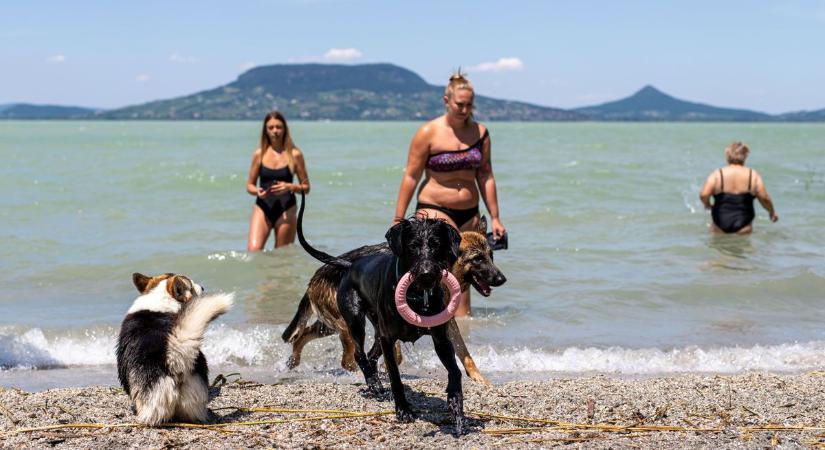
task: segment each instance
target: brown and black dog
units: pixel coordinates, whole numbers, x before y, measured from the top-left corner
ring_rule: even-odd
[[[336,292],[346,270],[326,263],[317,270],[311,279],[294,317],[282,336],[284,341],[293,344],[292,353],[287,363],[289,368],[297,367],[300,363],[303,348],[309,341],[337,333],[343,347],[341,366],[348,371],[355,371],[358,367],[354,357],[355,347],[345,322],[341,315],[336,298]],[[466,292],[471,284],[482,295],[486,297],[490,295],[492,288],[503,284],[507,279],[493,262],[493,253],[485,236],[486,222],[483,218],[477,231],[466,231],[461,233],[460,255],[450,270],[460,283],[462,292]],[[475,381],[487,385],[491,385],[479,371],[468,351],[454,319],[448,323],[448,335],[468,376]],[[367,255],[379,253],[392,253],[387,243],[357,248],[338,257],[342,259],[351,261]],[[369,353],[374,358],[382,351],[379,345],[374,345]],[[401,362],[400,348],[396,344],[395,355],[397,363]],[[318,319],[308,327],[307,322],[314,312]]]

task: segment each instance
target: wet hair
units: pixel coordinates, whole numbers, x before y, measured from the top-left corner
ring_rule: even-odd
[[[726,159],[729,164],[736,164],[743,165],[749,153],[749,147],[745,144],[739,141],[737,141],[732,143],[725,148],[725,153]]]
[[[274,119],[282,122],[284,127],[284,133],[282,137],[282,141],[280,146],[285,152],[287,159],[287,164],[291,173],[295,174],[295,160],[292,151],[295,147],[290,134],[288,125],[286,120],[282,113],[276,110],[269,113],[264,117],[262,127],[260,142],[259,146],[261,150],[261,157],[263,162],[263,157],[268,147],[273,146],[267,131],[267,123],[269,120]]]
[[[459,68],[450,78],[445,90],[444,95],[449,99],[451,99],[456,90],[464,89],[468,90],[474,93],[474,89],[472,85],[465,75]]]

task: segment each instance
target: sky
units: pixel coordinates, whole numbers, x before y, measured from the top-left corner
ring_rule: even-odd
[[[825,108],[825,0],[635,1],[458,1],[259,0],[251,1],[77,1],[0,0],[0,104],[20,102],[110,108],[181,96],[226,84],[251,67],[271,64],[317,62],[352,64],[388,62],[414,71],[431,84],[444,85],[455,68],[464,69],[480,95],[563,108],[592,105],[625,97],[649,84],[680,99],[773,113]]]

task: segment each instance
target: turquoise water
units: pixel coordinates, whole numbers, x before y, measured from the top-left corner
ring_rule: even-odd
[[[825,125],[755,124],[489,123],[502,218],[510,234],[510,248],[495,257],[509,280],[488,299],[474,296],[475,317],[460,324],[482,370],[514,377],[528,373],[601,371],[633,374],[688,371],[732,372],[753,368],[791,372],[825,366],[825,232]],[[0,366],[5,376],[34,369],[107,370],[113,362],[113,345],[119,323],[135,296],[130,273],[184,272],[214,291],[236,291],[239,305],[210,331],[205,352],[217,364],[307,378],[336,373],[339,341],[332,338],[310,344],[300,370],[288,373],[283,366],[289,348],[278,339],[317,264],[297,246],[256,254],[244,252],[252,199],[243,188],[260,127],[258,122],[0,122],[0,264]],[[316,246],[333,253],[380,241],[390,222],[408,145],[418,123],[293,122],[295,143],[304,151],[312,184],[305,221],[306,234]],[[712,236],[706,230],[710,219],[696,196],[707,174],[724,163],[723,149],[731,140],[743,140],[752,147],[748,164],[762,173],[781,219],[773,225],[758,205],[754,234],[746,237]],[[440,366],[427,339],[407,347],[409,370],[436,370]]]

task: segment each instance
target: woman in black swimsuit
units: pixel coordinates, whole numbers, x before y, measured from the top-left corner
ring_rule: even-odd
[[[768,211],[771,222],[778,221],[778,216],[775,212],[772,201],[766,190],[761,176],[753,169],[743,166],[750,150],[748,146],[740,142],[734,142],[725,149],[725,153],[728,165],[713,172],[708,177],[700,194],[700,198],[706,209],[710,209],[712,213],[712,219],[711,230],[716,233],[729,233],[746,234],[752,232],[752,222],[755,216],[753,200],[758,199],[763,207]],[[713,204],[709,201],[712,195],[714,200]]]
[[[418,189],[416,215],[434,218],[442,218],[460,231],[477,230],[480,222],[479,207],[479,197],[484,200],[492,220],[492,230],[495,240],[504,235],[505,229],[500,219],[496,187],[491,161],[491,142],[489,134],[485,126],[474,121],[472,116],[474,91],[469,81],[460,72],[451,76],[443,98],[446,108],[445,114],[426,123],[416,132],[410,145],[407,164],[399,190],[393,224],[403,219],[422,174],[427,175]],[[456,315],[467,315],[470,311],[469,294],[465,294]]]
[[[275,230],[275,247],[285,246],[294,242],[297,224],[295,192],[309,192],[310,186],[302,152],[295,147],[290,135],[286,120],[280,112],[274,111],[264,117],[259,147],[253,154],[246,187],[248,193],[257,197],[250,220],[247,251],[258,251],[263,249],[271,231]],[[294,183],[294,175],[297,175],[298,183]]]

